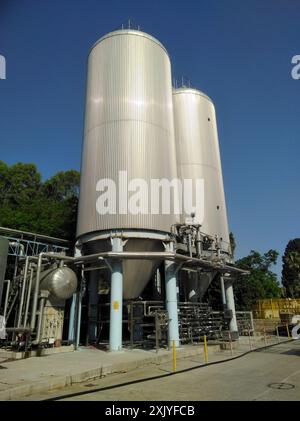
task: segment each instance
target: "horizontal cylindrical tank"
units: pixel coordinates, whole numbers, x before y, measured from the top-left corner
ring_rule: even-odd
[[[50,269],[46,270],[41,273],[40,284],[40,290],[45,290],[49,291],[51,296],[58,299],[63,300],[69,299],[73,294],[76,290],[77,286],[77,277],[74,271],[67,267],[59,267],[61,268]]]
[[[150,200],[151,179],[172,179],[177,177],[172,100],[171,69],[169,57],[165,49],[159,41],[144,32],[126,29],[112,32],[106,35],[95,44],[89,54],[84,135],[81,170],[80,192],[77,231],[79,242],[86,245],[83,249],[84,254],[95,250],[105,250],[111,248],[106,239],[112,231],[121,233],[134,231],[133,236],[129,234],[124,250],[131,251],[161,250],[162,233],[170,233],[171,225],[179,221],[174,213],[152,212]],[[136,298],[145,286],[158,262],[140,261],[125,261],[123,265],[124,283],[124,298]],[[145,207],[131,211],[130,200],[137,191]],[[141,191],[134,183],[142,181],[146,188]],[[103,233],[102,238],[95,241],[98,233]],[[87,245],[92,236],[92,245]]]
[[[201,231],[213,237],[218,236],[221,241],[222,250],[230,253],[229,237],[227,217],[220,155],[215,110],[213,103],[209,97],[198,90],[189,88],[180,88],[173,91],[174,120],[178,174],[181,179],[190,179],[194,180],[199,179],[204,181],[204,210],[203,219],[201,222]],[[194,220],[197,221],[197,213]]]

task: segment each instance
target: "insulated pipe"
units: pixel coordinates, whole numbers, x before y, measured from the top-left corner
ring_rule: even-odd
[[[6,318],[6,314],[7,310],[8,302],[9,295],[11,282],[10,280],[4,280],[6,281],[3,281],[7,283],[7,287],[6,291],[4,307],[4,311],[3,313],[4,319]]]
[[[27,256],[26,258],[24,272],[22,288],[21,293],[20,303],[18,315],[17,327],[20,327],[21,323],[22,314],[23,304],[24,302],[25,288],[27,281],[27,275],[29,263],[29,259]]]
[[[200,229],[197,229],[196,240],[196,249],[197,257],[200,258],[202,253],[202,247],[201,236]]]
[[[165,260],[165,273],[166,295],[166,306],[168,313],[169,320],[168,329],[168,338],[169,348],[174,343],[177,348],[180,344],[179,339],[178,309],[177,300],[177,273],[180,267],[172,261]],[[171,251],[173,251],[174,246],[173,242],[167,245],[167,248]]]
[[[238,337],[238,329],[236,315],[234,297],[232,283],[232,281],[228,279],[225,283],[225,291],[226,295],[227,309],[232,311],[232,318],[231,318],[229,326],[231,334],[233,339],[237,339]]]
[[[31,320],[30,327],[32,331],[35,329],[36,321],[36,315],[38,299],[39,290],[40,278],[42,262],[43,253],[40,253],[38,257],[37,270],[36,275],[36,279],[34,293],[31,310]]]
[[[120,351],[122,348],[122,321],[123,299],[123,280],[122,261],[118,260],[110,262],[111,270],[111,284],[110,307],[110,317],[109,340],[109,347],[110,351]],[[113,252],[121,252],[123,249],[123,244],[121,238],[116,237],[112,239],[112,248]]]
[[[42,290],[41,293],[39,308],[38,320],[37,333],[35,341],[32,343],[37,344],[39,344],[41,340],[41,332],[43,316],[44,311],[45,303],[46,298],[49,296],[49,293],[50,292]]]
[[[222,275],[220,278],[221,294],[223,309],[226,309],[226,297],[225,290],[224,279]]]
[[[33,271],[33,267],[30,267],[30,276],[28,288],[27,294],[27,298],[26,302],[24,318],[23,323],[24,328],[26,327],[28,314],[30,300],[31,294],[32,283],[34,270]]]

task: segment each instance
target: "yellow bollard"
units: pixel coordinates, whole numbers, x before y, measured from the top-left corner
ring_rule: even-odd
[[[176,343],[174,339],[172,343],[173,349],[173,372],[176,372],[176,367],[177,369],[176,362]]]
[[[289,340],[291,337],[289,329],[289,326],[290,325],[286,324],[286,328]]]
[[[204,337],[204,352],[205,364],[209,363],[208,362],[208,351],[207,342],[207,338],[205,334]]]

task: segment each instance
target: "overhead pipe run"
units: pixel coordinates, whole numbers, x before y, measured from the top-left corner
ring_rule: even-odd
[[[177,253],[173,252],[122,252],[108,251],[80,257],[76,258],[72,258],[75,264],[78,264],[86,262],[92,262],[98,259],[131,259],[135,260],[139,259],[144,260],[172,260],[180,262],[188,263],[209,268],[218,270],[224,272],[229,272],[238,273],[244,275],[249,274],[249,271],[244,270],[231,265],[225,264],[221,261],[213,261],[191,257]]]

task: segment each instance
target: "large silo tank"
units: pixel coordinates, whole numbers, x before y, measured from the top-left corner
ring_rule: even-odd
[[[204,217],[202,224],[201,231],[213,237],[218,236],[222,241],[221,243],[223,252],[230,252],[228,225],[221,164],[215,109],[213,102],[208,96],[196,89],[183,88],[173,90],[174,122],[178,172],[179,178],[184,179],[204,179]]]
[[[116,213],[102,215],[97,212],[96,205],[100,192],[96,190],[98,180],[109,179],[116,181],[117,191],[121,188],[118,181],[121,171],[126,171],[129,183],[132,179],[143,179],[150,187],[150,180],[166,178],[170,180],[177,177],[172,100],[171,71],[170,61],[167,52],[160,42],[144,32],[133,30],[119,30],[107,34],[96,43],[89,54],[84,137],[82,157],[80,193],[77,232],[77,236],[85,254],[110,249],[110,244],[107,240],[111,232],[122,232],[123,236],[128,238],[125,247],[125,251],[152,251],[163,250],[162,240],[170,230],[171,225],[179,221],[174,215],[144,213],[132,214],[119,212],[119,199],[117,196]],[[136,298],[144,288],[158,262],[142,261],[123,261],[124,298]]]

